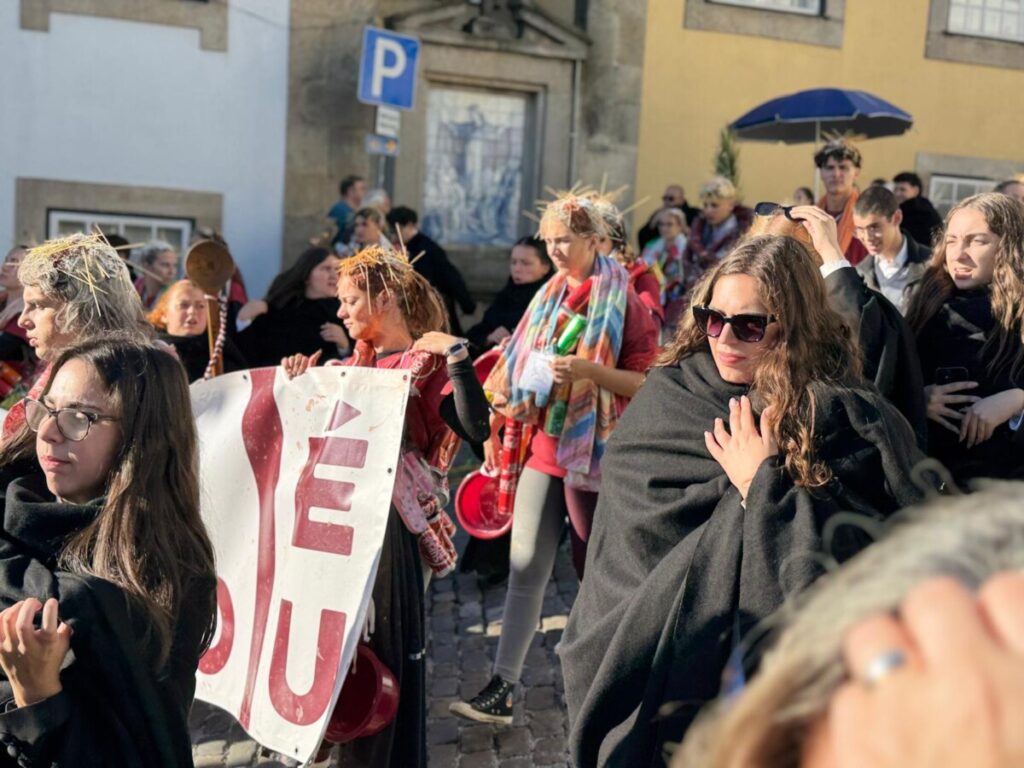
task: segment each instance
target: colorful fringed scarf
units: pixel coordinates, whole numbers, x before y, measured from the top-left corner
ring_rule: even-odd
[[[485,390],[506,398],[507,404],[499,409],[506,418],[528,424],[543,424],[542,415],[550,399],[518,386],[531,351],[547,349],[552,343],[559,308],[567,292],[566,278],[556,273],[537,293],[484,385]],[[566,481],[571,487],[597,491],[600,478],[600,462],[607,441],[620,415],[618,399],[612,392],[598,387],[591,379],[572,382],[563,431],[558,441],[556,460],[568,473]],[[615,368],[622,345],[629,278],[625,270],[611,257],[597,256],[594,268],[594,281],[588,306],[586,327],[575,354],[580,358]]]

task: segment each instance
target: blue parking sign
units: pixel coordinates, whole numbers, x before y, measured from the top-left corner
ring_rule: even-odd
[[[413,109],[416,79],[416,72],[420,43],[417,38],[367,26],[364,30],[360,67],[358,94],[359,101],[367,104],[388,106],[408,110]]]

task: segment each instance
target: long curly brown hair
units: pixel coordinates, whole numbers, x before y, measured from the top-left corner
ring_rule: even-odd
[[[910,302],[906,318],[916,335],[953,295],[956,289],[946,267],[946,232],[954,215],[963,209],[975,209],[982,213],[990,230],[999,238],[991,287],[991,303],[995,326],[983,345],[982,356],[987,362],[990,375],[1006,370],[1013,381],[1019,384],[1024,378],[1024,206],[1018,201],[1000,193],[983,193],[968,198],[951,208],[946,218],[942,235],[937,241],[930,262]]]
[[[405,254],[386,250],[378,246],[369,246],[350,258],[342,260],[338,270],[339,278],[349,278],[361,290],[367,291],[371,301],[378,295],[392,296],[396,299],[411,336],[415,341],[429,331],[449,332],[449,322],[446,310],[437,292],[426,279],[413,268]]]
[[[751,394],[762,409],[770,407],[779,420],[776,427],[778,443],[788,471],[796,484],[803,487],[819,487],[832,479],[828,467],[816,457],[814,446],[816,399],[813,386],[823,383],[844,387],[861,383],[861,356],[850,330],[828,305],[823,282],[813,257],[801,243],[791,237],[766,235],[747,239],[706,274],[694,289],[692,300],[695,305],[709,305],[716,285],[723,276],[748,275],[758,282],[760,299],[779,324],[778,343],[763,357],[751,387]],[[671,366],[696,353],[709,350],[708,338],[695,324],[692,314],[688,313],[674,338],[655,362],[655,366]]]

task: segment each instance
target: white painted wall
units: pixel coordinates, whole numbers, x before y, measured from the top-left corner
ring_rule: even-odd
[[[20,30],[18,0],[0,1],[0,252],[5,252],[14,238],[15,178],[28,177],[69,181],[161,187],[220,193],[224,196],[224,231],[254,297],[261,295],[281,264],[287,101],[289,0],[230,0],[228,52],[202,51],[197,30],[67,14],[52,14],[49,33]]]

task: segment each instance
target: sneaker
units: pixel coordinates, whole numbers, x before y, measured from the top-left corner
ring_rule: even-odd
[[[498,675],[494,675],[486,687],[475,697],[467,702],[460,701],[452,703],[449,707],[449,711],[453,714],[466,719],[479,722],[511,725],[513,721],[513,699],[514,683],[507,682]]]

